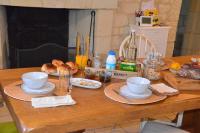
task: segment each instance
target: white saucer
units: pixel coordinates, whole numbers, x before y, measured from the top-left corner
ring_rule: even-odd
[[[40,89],[36,89],[38,90],[34,89],[36,90],[32,89],[29,88],[23,84],[22,83],[21,87],[23,90],[25,92],[29,94],[38,94],[36,95],[41,94],[47,94],[53,91],[55,87],[55,84],[51,82],[47,82],[46,85],[45,85]]]
[[[120,94],[121,95],[127,98],[132,99],[144,99],[150,97],[152,95],[152,91],[148,89],[144,92],[146,93],[140,94],[136,94],[131,92],[127,87],[127,85],[125,85],[121,87],[119,92]]]

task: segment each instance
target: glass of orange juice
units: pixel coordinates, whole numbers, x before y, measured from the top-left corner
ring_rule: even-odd
[[[88,58],[86,55],[76,55],[76,62],[80,70],[81,69],[82,70],[83,69],[87,66],[87,62]]]

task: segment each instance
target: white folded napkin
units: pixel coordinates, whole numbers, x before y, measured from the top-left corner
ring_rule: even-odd
[[[152,90],[164,95],[174,95],[179,93],[179,91],[171,87],[170,87],[163,83],[159,83],[157,84],[152,84],[151,87]]]
[[[52,96],[48,97],[34,98],[31,99],[32,105],[35,108],[39,108],[50,107],[54,107],[64,105],[73,105],[77,103],[72,99],[71,95],[67,95],[65,96]]]

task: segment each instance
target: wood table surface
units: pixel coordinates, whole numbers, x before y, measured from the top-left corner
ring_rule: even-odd
[[[179,112],[189,110],[200,109],[200,91],[181,91],[179,95],[175,96],[168,97],[166,100],[151,104],[141,105],[129,105],[116,102],[108,98],[104,94],[104,89],[106,85],[96,90],[82,89],[84,88],[73,87],[72,93],[72,97],[77,101],[77,104],[72,106],[63,106],[51,108],[33,108],[30,102],[26,102],[14,99],[3,94],[4,99],[13,118],[16,123],[18,128],[20,132],[25,133],[56,133],[63,133],[70,132],[82,129],[100,127],[107,126],[118,123],[122,123],[128,120],[139,119],[149,117],[156,115],[161,115],[166,113]],[[40,71],[40,68],[22,68],[18,69],[10,69],[0,70],[0,76],[1,90],[3,93],[3,87],[14,81],[20,80],[21,75],[26,72],[35,71]],[[172,59],[181,63],[187,62],[191,57],[174,57]],[[115,79],[111,83],[120,81]]]

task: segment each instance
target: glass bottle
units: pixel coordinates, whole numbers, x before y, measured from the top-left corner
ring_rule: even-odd
[[[100,57],[97,53],[93,59],[93,67],[96,68],[101,68],[101,66],[102,66]]]
[[[128,44],[127,55],[126,59],[127,58],[129,62],[136,62],[137,55],[137,51],[136,40],[135,41],[136,37],[136,33],[134,32],[136,32],[133,28],[132,26],[130,29],[130,38]]]

